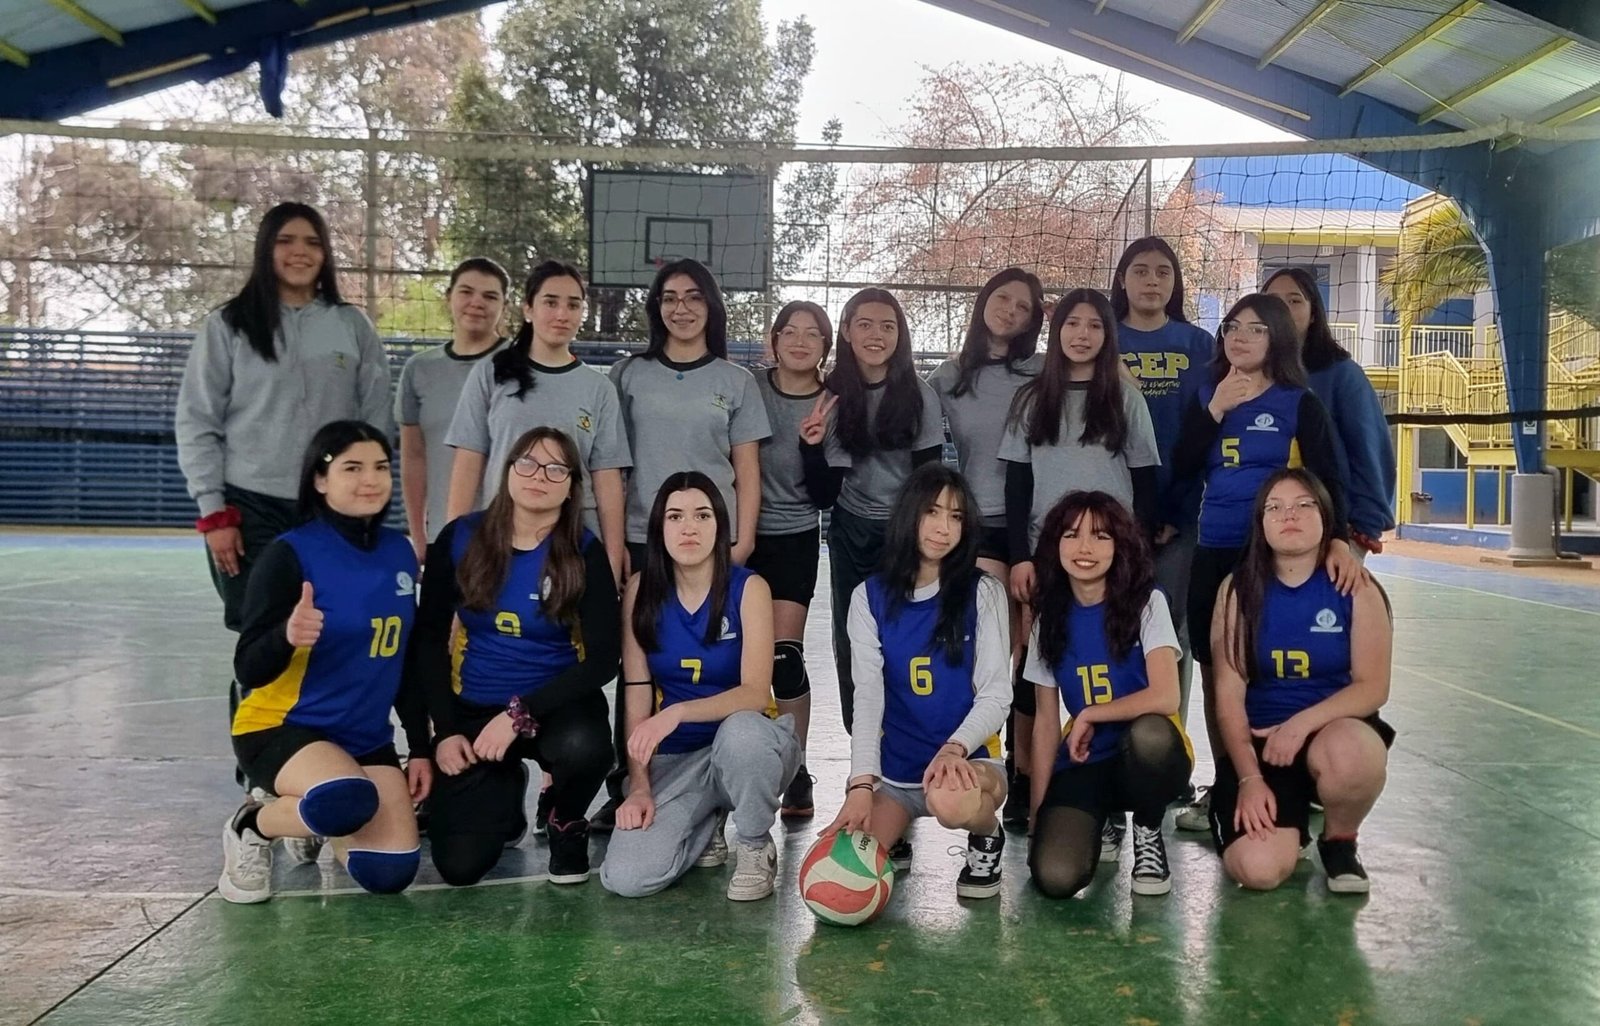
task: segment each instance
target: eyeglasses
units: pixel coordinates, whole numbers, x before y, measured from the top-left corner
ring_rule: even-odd
[[[1288,518],[1291,513],[1298,519],[1315,515],[1320,515],[1320,507],[1314,499],[1306,498],[1287,505],[1275,501],[1267,502],[1262,509],[1266,519],[1281,520]]]
[[[691,310],[700,310],[706,308],[706,300],[703,293],[696,291],[692,291],[681,295],[669,292],[662,294],[659,301],[660,308],[664,311],[669,311],[679,306]]]
[[[522,456],[513,461],[512,468],[519,477],[534,478],[540,470],[544,471],[545,479],[551,483],[560,483],[566,481],[571,473],[571,468],[562,463],[542,463],[530,456]]]
[[[1242,332],[1246,334],[1253,340],[1264,340],[1270,338],[1270,330],[1267,325],[1259,322],[1253,322],[1247,323],[1236,320],[1229,320],[1222,325],[1222,332],[1224,336],[1234,335]]]
[[[815,343],[823,341],[823,335],[818,329],[809,329],[801,330],[791,327],[785,327],[779,331],[778,338],[785,342],[802,341]]]

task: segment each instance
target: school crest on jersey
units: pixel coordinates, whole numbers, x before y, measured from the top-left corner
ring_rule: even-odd
[[[712,404],[719,409],[726,411],[730,408],[729,397],[725,394],[717,393],[712,396]]]
[[[729,617],[724,616],[721,620],[718,641],[736,640],[738,636],[732,629]]]
[[[1263,412],[1256,416],[1253,424],[1248,427],[1247,430],[1254,431],[1277,432],[1278,430],[1274,416],[1270,413]]]
[[[1309,630],[1314,633],[1342,633],[1344,629],[1338,622],[1338,617],[1335,611],[1329,608],[1323,608],[1315,616],[1313,625]]]
[[[575,422],[578,429],[585,432],[592,432],[592,414],[588,410],[579,408]]]
[[[405,571],[399,571],[396,575],[396,596],[415,595],[415,582],[411,574]]]

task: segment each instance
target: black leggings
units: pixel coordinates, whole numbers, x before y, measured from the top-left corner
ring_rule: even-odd
[[[1168,801],[1177,796],[1187,782],[1192,766],[1181,732],[1170,718],[1146,713],[1129,723],[1116,754],[1098,762],[1066,768],[1055,772],[1037,816],[1029,852],[1029,864],[1033,882],[1046,897],[1067,898],[1079,892],[1091,882],[1098,864],[1101,830],[1110,815],[1132,810],[1135,825],[1160,829]]]
[[[613,762],[611,735],[604,695],[596,692],[539,719],[539,732],[532,738],[517,738],[499,762],[480,761],[456,776],[437,774],[430,803],[429,835],[434,863],[444,881],[457,886],[474,884],[498,863],[506,843],[526,829],[524,760],[532,760],[551,775],[550,801],[552,822],[562,823],[583,818]],[[462,735],[473,740],[488,722],[503,709],[470,705],[458,701],[457,710]]]
[[[848,632],[848,612],[854,589],[876,570],[883,545],[888,522],[864,518],[835,506],[831,514],[828,538],[830,577],[832,636],[843,724],[847,733],[853,729],[853,677],[851,667],[851,650]]]

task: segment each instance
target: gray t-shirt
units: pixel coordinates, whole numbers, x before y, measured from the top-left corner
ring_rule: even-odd
[[[915,379],[922,401],[922,411],[913,441],[907,449],[883,450],[875,448],[864,456],[852,458],[831,431],[825,441],[827,459],[830,465],[847,467],[837,504],[856,516],[877,520],[888,520],[899,489],[912,472],[912,452],[943,445],[944,434],[939,400],[932,387],[922,379]],[[867,424],[874,424],[886,390],[883,384],[866,388]]]
[[[529,429],[545,426],[557,428],[574,439],[585,473],[630,467],[632,460],[615,391],[601,372],[577,360],[557,369],[532,363],[534,387],[519,399],[516,379],[495,384],[492,360],[483,360],[474,368],[462,390],[456,413],[446,436],[447,446],[488,454],[478,505],[485,507],[499,489],[504,466],[514,442]],[[598,535],[593,483],[586,480],[583,496],[586,526]]]
[[[952,396],[961,370],[956,359],[945,360],[929,377],[928,381],[938,395],[949,433],[957,451],[960,469],[975,493],[983,517],[987,519],[1003,518],[1005,511],[1005,468],[998,455],[1012,401],[1017,390],[1039,374],[1043,364],[1043,354],[1036,354],[1015,364],[1004,361],[987,361],[978,368],[967,390],[959,397]]]
[[[395,400],[395,420],[401,427],[416,426],[420,428],[424,444],[426,483],[425,533],[429,542],[433,542],[444,525],[454,451],[445,443],[464,385],[479,362],[486,362],[505,342],[501,338],[486,352],[471,356],[457,356],[451,343],[418,352],[407,360],[402,370]]]
[[[737,535],[738,517],[731,452],[733,446],[765,439],[772,433],[755,378],[747,369],[710,355],[691,363],[678,364],[662,359],[631,357],[613,366],[609,375],[620,397],[623,417],[634,460],[627,495],[627,541],[637,544],[645,543],[650,509],[662,482],[673,473],[692,470],[706,474],[720,489],[730,517],[731,535]]]
[[[1085,446],[1079,440],[1083,432],[1088,383],[1073,383],[1063,398],[1063,422],[1057,444],[1038,447],[1028,446],[1024,421],[1018,419],[1008,425],[998,453],[1002,460],[1032,464],[1034,482],[1029,531],[1030,548],[1036,545],[1044,516],[1067,491],[1105,491],[1133,510],[1132,468],[1160,466],[1152,423],[1143,397],[1136,385],[1119,378],[1120,390],[1128,427],[1124,451],[1117,455],[1098,443]]]
[[[824,390],[820,384],[810,393],[799,395],[781,392],[773,382],[774,370],[766,369],[755,373],[756,383],[766,410],[773,434],[761,442],[762,502],[758,517],[758,533],[764,535],[793,534],[816,528],[820,512],[805,489],[799,434],[800,424],[811,412]]]

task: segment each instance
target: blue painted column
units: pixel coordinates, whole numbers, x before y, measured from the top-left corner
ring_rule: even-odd
[[[1548,305],[1545,264],[1547,247],[1546,175],[1530,161],[1505,186],[1485,196],[1478,208],[1477,226],[1489,254],[1489,281],[1495,295],[1509,410],[1534,410],[1546,406],[1548,350]],[[1544,469],[1545,422],[1513,422],[1512,439],[1519,474],[1539,473]]]

